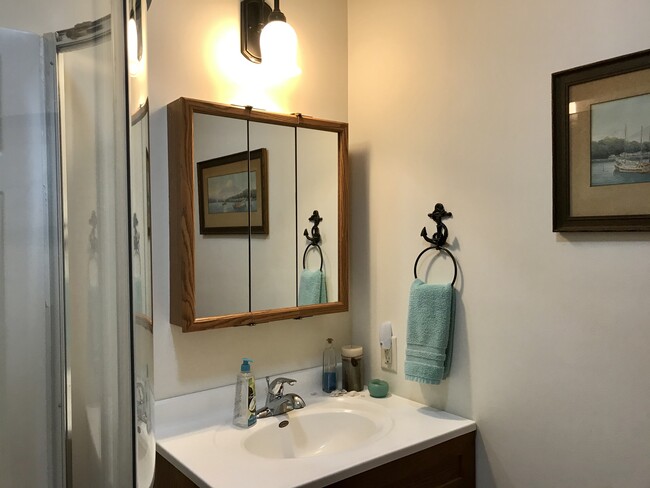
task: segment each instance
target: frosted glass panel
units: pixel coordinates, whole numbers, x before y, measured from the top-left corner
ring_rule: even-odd
[[[52,406],[48,398],[48,325],[46,305],[49,291],[47,249],[48,235],[44,190],[47,186],[44,104],[40,58],[40,36],[0,28],[0,487],[49,487],[48,464],[48,415]]]

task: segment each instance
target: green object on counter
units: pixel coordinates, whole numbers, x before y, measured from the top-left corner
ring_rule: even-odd
[[[369,382],[368,386],[369,392],[371,397],[380,398],[386,397],[387,393],[388,395],[389,386],[387,382],[379,379],[374,379]]]

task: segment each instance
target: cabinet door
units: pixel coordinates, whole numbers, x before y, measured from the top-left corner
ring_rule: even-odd
[[[250,187],[255,189],[255,206],[251,211],[259,211],[261,206],[267,206],[261,209],[265,220],[264,231],[251,233],[251,311],[257,311],[293,307],[297,305],[296,256],[296,220],[295,127],[250,121],[249,126],[249,147],[252,154],[260,154],[262,159],[266,158],[265,164],[259,164],[251,157]]]
[[[194,205],[195,265],[194,269],[195,287],[195,317],[211,317],[238,313],[249,312],[249,246],[248,217],[248,160],[247,121],[239,119],[194,113],[193,117],[194,147]]]
[[[304,235],[304,229],[311,235],[313,223],[308,220],[316,209],[322,219],[318,226],[321,238],[320,247],[322,254],[322,270],[325,276],[326,296],[326,303],[339,301],[339,280],[339,152],[338,133],[329,131],[304,128],[297,128],[297,202],[298,224],[297,242],[298,254],[297,267],[302,272],[304,256],[304,269],[312,271],[321,269],[321,254],[312,246],[305,252],[310,242]]]

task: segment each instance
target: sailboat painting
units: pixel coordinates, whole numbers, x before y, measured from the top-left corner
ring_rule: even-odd
[[[249,179],[247,172],[232,173],[208,178],[208,213],[213,214],[217,213],[240,212],[247,212],[249,199],[252,213],[257,211],[257,203],[256,172],[252,171]]]
[[[268,152],[266,148],[240,152],[196,163],[198,208],[199,212],[199,234],[249,234],[249,232],[257,234],[268,234]]]
[[[618,185],[636,183],[650,183],[650,93],[591,105],[591,186]]]

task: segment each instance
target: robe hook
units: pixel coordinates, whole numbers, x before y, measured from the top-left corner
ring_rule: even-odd
[[[444,219],[453,217],[452,213],[445,210],[443,203],[437,203],[434,208],[433,212],[426,215],[436,222],[436,232],[429,238],[427,234],[426,226],[421,230],[421,235],[424,239],[435,247],[439,248],[445,245],[448,237],[448,231],[447,226],[441,222]]]
[[[320,223],[323,219],[320,216],[318,210],[314,210],[312,216],[308,219],[313,225],[311,231],[311,238],[307,229],[305,229],[303,235],[309,240],[312,245],[317,245],[321,242],[321,238],[320,231],[318,227]]]

